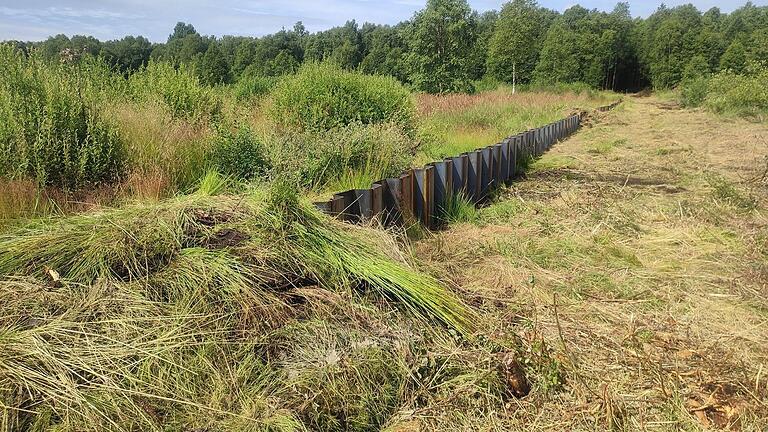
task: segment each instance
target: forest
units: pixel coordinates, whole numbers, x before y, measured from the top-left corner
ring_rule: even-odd
[[[521,84],[541,82],[583,83],[595,88],[618,91],[637,90],[647,87],[662,89],[675,87],[688,76],[710,74],[725,70],[745,73],[752,64],[768,61],[768,7],[758,7],[750,2],[730,13],[723,13],[716,7],[703,12],[691,4],[670,8],[662,5],[648,18],[632,18],[627,2],[618,3],[611,12],[589,10],[577,5],[561,13],[539,6],[535,0],[514,0],[504,4],[498,11],[474,12],[465,0],[429,0],[425,8],[415,13],[411,19],[391,26],[348,21],[345,25],[309,34],[301,22],[273,34],[259,37],[200,35],[191,23],[178,22],[164,43],[154,43],[141,36],[127,36],[119,40],[101,41],[86,35],[55,35],[42,42],[14,42],[21,50],[39,49],[47,60],[59,60],[62,52],[103,57],[111,66],[128,76],[154,60],[192,67],[203,83],[210,85],[267,79],[291,73],[304,63],[331,60],[347,70],[358,70],[367,74],[390,75],[420,91],[432,93],[471,92],[478,86],[489,85],[485,81]]]

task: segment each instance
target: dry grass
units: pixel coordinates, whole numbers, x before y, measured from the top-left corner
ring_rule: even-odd
[[[134,105],[126,104],[110,108],[118,120],[119,126],[127,142],[130,172],[126,183],[128,195],[133,195],[137,198],[170,196],[179,190],[187,189],[199,180],[207,170],[206,156],[210,149],[209,141],[212,133],[209,127],[197,125],[188,121],[172,118],[165,108],[151,104],[145,104],[140,107]]]
[[[33,180],[12,180],[0,179],[0,231],[6,229],[15,224],[25,224],[29,219],[43,218],[66,213],[75,213],[88,211],[115,203],[118,198],[125,195],[124,187],[101,186],[74,192],[67,192],[59,188],[53,187],[40,188]]]
[[[431,161],[483,147],[519,132],[546,124],[565,117],[575,112],[604,105],[616,98],[613,94],[602,92],[584,92],[580,93],[568,92],[559,93],[540,91],[522,92],[514,94],[506,86],[499,89],[470,95],[464,94],[433,95],[421,94],[417,96],[417,106],[420,119],[422,142],[415,159],[415,165],[422,165]]]
[[[507,87],[502,87],[496,90],[471,94],[459,93],[455,94],[435,95],[423,93],[417,95],[417,108],[420,116],[427,116],[436,112],[444,113],[465,111],[478,106],[496,106],[515,105],[533,107],[544,107],[556,105],[569,104],[575,107],[594,104],[594,99],[585,93],[578,94],[574,93],[568,93],[560,94],[548,92],[520,92],[513,94]]]
[[[526,179],[512,186],[497,203],[481,211],[478,223],[459,225],[417,245],[417,251],[438,271],[447,272],[478,308],[487,311],[488,326],[497,333],[517,332],[527,348],[529,367],[536,383],[530,396],[509,406],[506,415],[482,416],[476,422],[488,424],[488,430],[507,430],[522,425],[529,430],[695,430],[714,429],[764,431],[768,420],[768,226],[766,215],[766,142],[768,130],[764,125],[718,118],[706,113],[665,109],[653,98],[631,98],[616,110],[592,119],[587,128],[572,139],[559,144],[533,166]]]

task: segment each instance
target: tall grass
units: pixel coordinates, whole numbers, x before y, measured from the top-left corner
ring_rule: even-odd
[[[197,182],[211,166],[211,155],[216,135],[206,124],[197,124],[185,119],[176,118],[165,108],[156,104],[144,105],[132,102],[122,102],[111,105],[108,109],[113,113],[127,148],[127,174],[124,180],[128,195],[139,198],[155,197],[160,198],[170,196],[179,191],[186,190]]]
[[[445,224],[466,223],[477,221],[479,213],[474,203],[462,193],[458,194],[451,194],[437,210],[437,217],[439,221]]]
[[[324,131],[290,132],[273,135],[268,150],[272,164],[278,172],[295,174],[304,186],[318,190],[338,191],[356,187],[369,187],[372,182],[386,177],[395,175],[411,165],[414,150],[416,143],[396,124],[353,124]]]
[[[415,163],[424,163],[459,154],[492,144],[508,136],[558,120],[577,110],[604,104],[609,98],[608,94],[564,91],[560,94],[546,91],[524,92],[513,94],[508,87],[502,86],[494,90],[470,95],[459,94],[453,95],[418,95],[418,108],[420,120],[420,134],[422,143]]]
[[[157,103],[167,108],[174,118],[179,118],[195,122],[202,122],[215,117],[221,110],[221,101],[215,91],[211,88],[201,85],[196,75],[186,66],[175,67],[169,63],[161,62],[152,62],[144,68],[130,76],[128,81],[130,94],[134,100],[143,103]]]
[[[9,44],[0,44],[0,115],[0,176],[19,179],[34,179],[41,185],[50,185],[73,188],[115,181],[125,167],[125,148],[113,120],[106,116],[100,105],[112,89],[110,73],[102,63],[87,57],[72,64],[46,64],[37,51],[28,57]]]

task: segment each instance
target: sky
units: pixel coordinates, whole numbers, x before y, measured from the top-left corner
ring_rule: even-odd
[[[127,35],[142,35],[155,42],[164,42],[177,21],[192,23],[200,34],[221,36],[228,35],[260,36],[278,31],[282,28],[290,29],[296,21],[302,21],[307,29],[312,32],[343,24],[351,18],[359,23],[370,22],[381,24],[393,24],[411,17],[414,12],[424,7],[425,0],[291,0],[187,0],[0,0],[0,40],[42,40],[51,35],[62,33],[67,35],[82,34],[94,36],[101,40],[117,39]],[[561,11],[577,3],[591,9],[611,10],[618,0],[539,0],[540,5]],[[702,11],[718,5],[724,13],[744,5],[746,0],[666,0],[667,7],[691,2]],[[636,1],[630,1],[633,16],[647,16],[657,8],[661,1]],[[502,0],[469,0],[474,9],[481,11],[501,8]],[[768,0],[752,0],[755,5],[767,5]]]

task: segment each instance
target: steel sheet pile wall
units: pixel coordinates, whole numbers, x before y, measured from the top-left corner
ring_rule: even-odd
[[[476,204],[482,202],[493,188],[508,183],[521,173],[524,161],[541,155],[557,142],[564,139],[577,131],[586,112],[582,112],[556,122],[509,137],[494,145],[432,163],[424,167],[408,170],[397,178],[388,178],[375,182],[370,189],[356,189],[334,194],[330,201],[316,203],[318,208],[343,220],[351,222],[359,222],[378,217],[385,225],[400,224],[410,220],[419,221],[429,227],[438,225],[437,215],[441,207],[453,195],[461,193]],[[602,112],[609,111],[621,102],[616,102],[596,109]]]

